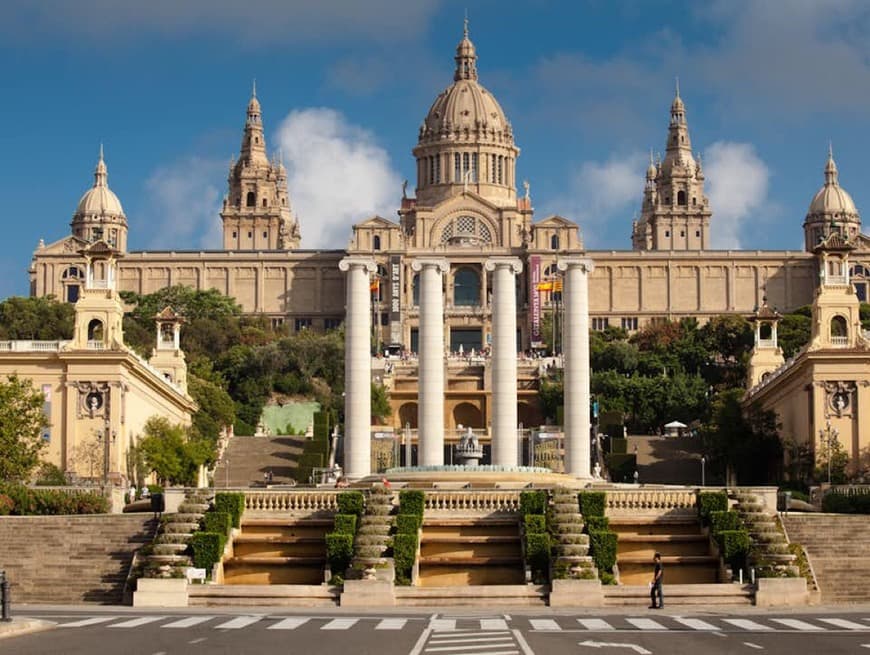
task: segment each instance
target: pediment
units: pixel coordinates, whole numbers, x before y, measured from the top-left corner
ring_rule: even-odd
[[[575,228],[579,227],[577,223],[559,215],[552,215],[537,221],[532,226],[533,228],[544,227],[566,227]]]
[[[384,218],[378,215],[375,215],[357,224],[353,225],[353,230],[364,228],[373,228],[394,229],[398,230],[400,227],[397,223]]]
[[[470,189],[462,193],[453,196],[432,208],[433,214],[441,215],[455,211],[458,209],[467,209],[471,211],[483,212],[488,213],[501,211],[503,209]]]
[[[71,235],[39,248],[35,252],[35,256],[50,255],[73,255],[80,256],[80,251],[88,245],[86,241]]]

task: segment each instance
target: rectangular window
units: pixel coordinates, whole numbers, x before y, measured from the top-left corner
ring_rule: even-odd
[[[296,318],[294,321],[294,328],[296,332],[312,328],[312,318]]]
[[[263,238],[266,239],[268,238],[268,233],[269,232],[265,231],[263,233]]]
[[[469,153],[465,152],[463,155],[463,164],[462,171],[463,175],[462,180],[464,183],[465,179],[465,175],[470,169],[470,160]]]
[[[389,325],[389,313],[385,312],[381,312],[380,315],[380,324],[381,326],[385,326]]]
[[[497,156],[493,154],[491,157],[490,174],[490,182],[495,184],[496,180],[496,165]]]
[[[501,185],[503,182],[503,163],[504,157],[499,155],[497,165],[497,182]]]
[[[274,331],[284,325],[284,317],[271,317],[271,326]]]
[[[338,329],[342,323],[342,319],[338,318],[325,318],[324,321],[324,330],[331,330]]]
[[[621,320],[621,327],[628,331],[636,331],[638,328],[638,321],[637,317],[623,317]]]
[[[440,172],[441,155],[434,156],[434,183],[438,184],[441,183],[441,170]]]
[[[603,331],[609,327],[609,319],[606,317],[593,317],[591,320],[592,329],[598,331]]]
[[[462,181],[461,157],[459,153],[454,153],[454,177],[453,181],[456,183],[461,183]]]
[[[471,181],[476,182],[478,181],[478,153],[472,153]]]

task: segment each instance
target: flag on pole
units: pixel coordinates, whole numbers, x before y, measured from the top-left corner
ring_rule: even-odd
[[[560,278],[556,278],[552,284],[553,284],[553,289],[551,289],[555,292],[562,292],[563,288],[563,280]]]
[[[379,291],[380,280],[379,278],[375,278],[374,280],[370,282],[370,292],[375,293]]]
[[[536,284],[536,291],[553,291],[553,281],[544,281]]]

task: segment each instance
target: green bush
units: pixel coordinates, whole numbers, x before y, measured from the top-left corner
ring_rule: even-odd
[[[400,514],[413,514],[422,517],[424,513],[425,499],[425,493],[421,490],[402,490],[399,494]]]
[[[524,516],[524,522],[525,532],[527,535],[541,533],[546,533],[546,517],[542,514],[528,514]]]
[[[533,571],[545,573],[549,570],[550,546],[549,535],[546,533],[526,533],[526,550],[525,548],[526,561]]]
[[[4,494],[0,493],[0,516],[10,515],[14,508],[14,504],[11,498]]]
[[[39,486],[67,486],[68,482],[64,473],[57,465],[45,462],[39,467],[35,484]]]
[[[206,513],[203,518],[203,531],[221,534],[227,536],[232,526],[232,517],[228,512],[212,510]]]
[[[718,533],[717,537],[723,558],[734,568],[744,568],[747,555],[749,551],[751,540],[748,532],[744,530],[725,530]]]
[[[213,567],[222,557],[226,536],[212,532],[197,532],[192,535],[189,546],[192,552],[192,556],[193,566],[197,568],[204,568],[210,576]]]
[[[612,573],[604,571],[599,574],[602,585],[616,585],[617,583],[615,575]]]
[[[732,510],[728,511],[717,511],[710,512],[709,519],[711,531],[714,536],[723,531],[731,531],[743,529],[743,524],[738,513]]]
[[[589,533],[590,539],[590,552],[594,562],[600,573],[605,572],[610,573],[616,563],[618,536],[615,532],[605,531],[594,531]]]
[[[150,484],[146,486],[150,495],[157,494],[162,494],[165,490],[163,486],[158,484]]]
[[[610,442],[610,454],[626,454],[628,446],[628,440],[624,438],[618,437],[611,437]]]
[[[848,496],[843,494],[835,493],[827,493],[822,500],[822,511],[828,513],[841,513],[870,514],[870,494]]]
[[[521,516],[525,517],[530,514],[534,515],[539,514],[545,514],[548,502],[548,495],[546,491],[542,490],[535,490],[533,491],[521,491],[519,507]]]
[[[632,454],[616,453],[605,455],[605,463],[612,482],[634,482],[634,474],[637,469],[636,455]]]
[[[412,514],[400,514],[396,516],[396,530],[397,534],[410,534],[417,535],[422,523],[422,517]]]
[[[336,514],[334,518],[334,533],[355,535],[357,523],[357,514]]]
[[[326,542],[327,559],[333,573],[341,575],[349,566],[353,556],[353,547],[354,535],[337,532],[327,533],[325,538]]]
[[[405,534],[399,533],[394,536],[393,543],[393,550],[396,579],[396,583],[402,585],[410,585],[413,567],[415,565],[418,543],[418,539],[417,534]]]
[[[605,492],[587,492],[579,493],[579,501],[580,511],[584,518],[595,517],[603,517],[605,513],[605,503],[606,497]]]
[[[609,531],[609,518],[602,516],[592,516],[585,519],[585,531],[588,533],[600,531]]]
[[[245,497],[244,493],[238,492],[218,492],[215,497],[214,504],[215,511],[228,513],[232,518],[232,526],[239,529],[241,522],[241,517],[244,511],[245,501]]]
[[[82,491],[77,490],[69,492],[53,489],[32,488],[18,484],[6,484],[0,483],[0,493],[9,499],[11,503],[10,513],[14,515],[69,515],[107,513],[109,509],[108,500],[98,492]],[[7,508],[10,504],[4,501]]]
[[[363,493],[359,491],[345,491],[337,495],[336,500],[338,508],[338,514],[361,516],[364,511],[365,501]]]
[[[727,494],[723,491],[718,492],[698,492],[696,501],[699,515],[704,525],[709,525],[710,518],[710,514],[715,511],[728,511],[728,501]]]

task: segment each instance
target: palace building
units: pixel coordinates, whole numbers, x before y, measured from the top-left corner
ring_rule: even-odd
[[[268,156],[260,103],[255,90],[248,105],[239,157],[230,166],[227,192],[220,215],[223,226],[222,250],[127,251],[128,218],[108,183],[108,170],[101,152],[92,187],[84,194],[73,216],[70,234],[35,251],[29,273],[31,294],[77,301],[85,278],[80,250],[101,239],[125,255],[117,264],[117,289],[146,294],[174,284],[217,290],[236,299],[245,312],[263,314],[293,330],[335,328],[345,319],[346,277],[338,263],[345,258],[364,257],[373,261],[371,318],[381,352],[420,352],[422,259],[444,260],[442,283],[444,349],[455,356],[444,358],[444,428],[471,427],[486,432],[492,424],[493,369],[486,356],[493,344],[494,270],[486,263],[496,257],[515,258],[516,352],[529,352],[542,340],[541,319],[561,299],[557,284],[543,291],[540,282],[559,278],[558,261],[581,255],[594,263],[588,274],[588,307],[591,330],[619,326],[632,332],[654,321],[692,317],[702,322],[721,314],[752,316],[764,304],[784,312],[812,303],[819,291],[820,244],[836,233],[852,244],[845,274],[856,301],[866,299],[870,268],[870,238],[861,234],[861,219],[850,196],[840,186],[834,158],[829,152],[823,185],[813,198],[804,221],[805,250],[711,250],[711,232],[716,230],[715,211],[706,195],[702,162],[692,149],[687,108],[678,88],[670,108],[663,159],[651,159],[639,197],[640,213],[626,237],[626,250],[585,250],[578,224],[559,215],[536,218],[528,184],[518,191],[515,166],[520,153],[513,126],[495,97],[480,82],[476,51],[466,28],[454,55],[453,81],[437,96],[422,121],[412,153],[417,163],[414,195],[404,189],[394,217],[370,216],[354,225],[347,250],[308,250],[299,247],[305,217],[294,214],[284,165]],[[417,427],[419,371],[415,356],[376,366],[372,373],[389,387],[395,428]],[[520,360],[517,375],[518,422],[528,426],[542,423],[536,399],[541,362]],[[814,435],[817,422],[796,416],[793,431]],[[826,383],[840,384],[834,372]]]

